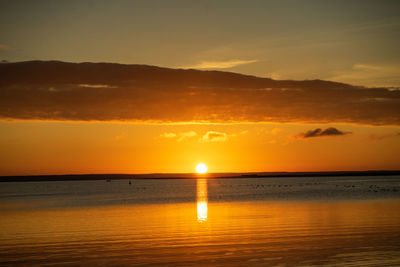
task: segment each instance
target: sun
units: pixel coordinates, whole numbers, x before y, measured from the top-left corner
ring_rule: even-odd
[[[207,173],[208,168],[207,167],[204,163],[201,163],[197,164],[196,168],[196,172],[199,174],[203,174]]]

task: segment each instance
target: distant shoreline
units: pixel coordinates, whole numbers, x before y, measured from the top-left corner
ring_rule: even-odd
[[[0,182],[26,182],[49,181],[69,181],[92,180],[118,180],[125,179],[129,180],[142,179],[185,179],[208,178],[266,178],[293,177],[321,177],[336,176],[340,177],[347,176],[385,176],[400,175],[400,170],[373,170],[369,171],[335,171],[313,172],[275,172],[241,173],[210,173],[206,175],[201,175],[193,173],[181,173],[175,174],[171,173],[165,174],[80,174],[58,175],[41,175],[19,176],[0,176]]]

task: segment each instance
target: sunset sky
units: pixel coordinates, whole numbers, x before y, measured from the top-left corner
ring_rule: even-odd
[[[193,172],[197,162],[207,163],[210,172],[364,170],[400,169],[400,1],[284,1],[14,1],[0,1],[0,62],[0,114],[0,175],[92,173],[166,173]],[[143,64],[164,68],[107,64],[95,64],[100,62],[124,64]],[[12,63],[31,60],[71,62],[69,64],[56,62]],[[213,72],[208,70],[239,73],[248,76]],[[196,69],[202,71],[187,71],[183,69]],[[75,64],[88,61],[93,64]]]

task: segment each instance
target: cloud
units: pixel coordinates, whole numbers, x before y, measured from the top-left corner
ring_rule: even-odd
[[[237,133],[233,133],[226,136],[233,137],[234,137],[247,134],[248,132],[248,130],[244,130]]]
[[[115,86],[112,86],[104,84],[80,84],[77,86],[85,88],[115,88]]]
[[[189,137],[193,137],[197,136],[197,133],[193,131],[188,131],[190,132],[185,132],[180,134],[179,136],[181,137],[178,138],[178,142],[180,142],[184,140],[185,138]]]
[[[175,138],[177,135],[174,133],[166,133],[168,132],[161,134],[160,137],[169,139],[170,138]]]
[[[184,139],[189,137],[193,137],[197,136],[197,133],[193,131],[189,131],[189,132],[178,133],[174,133],[166,132],[160,135],[161,138],[172,139],[177,138],[177,141],[180,142],[184,140]]]
[[[235,67],[241,65],[254,63],[260,61],[258,60],[230,60],[226,61],[203,61],[195,65],[183,67],[181,68],[198,69],[227,69]]]
[[[367,88],[340,83],[318,80],[296,81],[289,80],[279,81],[227,72],[171,69],[139,65],[127,65],[104,63],[73,63],[32,61],[34,62],[4,63],[0,65],[0,119],[78,121],[127,121],[143,123],[252,123],[256,122],[289,123],[352,123],[374,125],[400,125],[400,91],[392,88]]]
[[[359,84],[361,81],[365,84],[377,86],[394,86],[392,85],[400,86],[400,78],[398,74],[400,73],[400,65],[396,64],[388,65],[366,64],[359,63],[352,65],[352,68],[346,71],[342,71],[338,73],[329,79],[343,82],[355,84]]]
[[[315,137],[334,136],[339,136],[343,135],[350,134],[350,132],[344,132],[337,129],[337,128],[330,127],[323,130],[321,128],[313,129],[315,130],[310,130],[305,133],[301,133],[296,136],[299,138],[310,138]]]
[[[228,135],[226,133],[213,131],[208,131],[205,135],[204,134],[200,140],[200,141],[205,142],[223,142],[227,140],[228,139]]]

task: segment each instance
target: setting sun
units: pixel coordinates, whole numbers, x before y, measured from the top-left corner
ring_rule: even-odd
[[[207,173],[208,168],[207,167],[204,163],[199,163],[196,167],[196,172],[199,174],[203,174]]]
[[[351,0],[331,1],[311,0],[195,1],[57,0],[0,0],[0,266],[60,265],[127,266],[136,264],[158,266],[258,265],[275,266],[347,266],[400,266],[400,11],[400,0]]]

